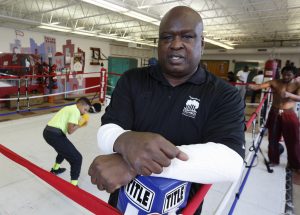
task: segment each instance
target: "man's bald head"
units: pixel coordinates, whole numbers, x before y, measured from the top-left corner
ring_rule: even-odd
[[[203,30],[203,26],[202,19],[199,13],[189,7],[183,6],[178,6],[173,8],[165,14],[161,21],[159,29],[159,32],[163,31],[164,26],[166,23],[167,22],[179,20],[186,20],[190,23],[196,23],[200,25],[201,25],[201,33]]]

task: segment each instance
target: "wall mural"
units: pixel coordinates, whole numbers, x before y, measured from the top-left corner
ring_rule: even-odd
[[[22,42],[24,34],[24,32],[17,30],[15,30],[15,33],[16,37],[13,43],[10,43],[10,51],[13,53],[19,54],[22,53],[27,54],[31,54],[30,48],[28,47],[22,47]]]
[[[56,38],[47,36],[44,36],[44,43],[39,44],[32,38],[29,39],[30,47],[22,47],[22,39],[24,35],[23,31],[16,30],[16,38],[9,44],[11,53],[4,53],[0,54],[0,73],[2,73],[20,76],[29,75],[45,75],[54,74],[57,76],[54,84],[49,83],[51,78],[43,77],[37,78],[30,83],[33,84],[37,84],[37,88],[40,93],[51,93],[69,91],[80,89],[85,87],[85,80],[83,75],[85,62],[85,53],[82,49],[78,48],[75,54],[75,46],[71,40],[66,40],[66,44],[62,46],[62,52],[56,52]],[[100,49],[96,48],[92,53],[93,65],[100,65],[99,61],[100,57]],[[78,91],[73,94],[79,94],[84,93],[84,91]]]
[[[30,53],[37,54],[35,55],[40,55],[41,61],[43,61],[43,56],[45,56],[45,46],[44,42],[39,45],[37,44],[33,38],[30,38]]]

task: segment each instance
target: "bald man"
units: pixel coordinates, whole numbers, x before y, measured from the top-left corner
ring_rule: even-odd
[[[213,183],[225,181],[234,181],[239,178],[243,164],[244,150],[244,103],[236,89],[202,68],[199,64],[204,46],[203,34],[203,24],[200,14],[188,7],[180,6],[172,9],[164,16],[159,27],[158,64],[150,67],[133,69],[125,72],[118,82],[112,96],[111,102],[102,118],[102,124],[97,135],[99,147],[104,154],[95,158],[89,169],[92,183],[97,185],[100,190],[105,190],[110,193],[114,192],[109,201],[111,205],[116,206],[118,198],[118,189],[141,175],[146,176],[174,179],[193,183],[189,193],[189,197],[193,196],[201,184]],[[200,214],[200,207],[196,213]]]

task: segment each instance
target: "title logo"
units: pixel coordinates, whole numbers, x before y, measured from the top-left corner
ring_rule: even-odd
[[[185,199],[185,195],[187,183],[183,183],[185,184],[180,185],[167,193],[164,199],[163,213],[169,212],[170,211],[174,209],[179,207],[184,201]]]
[[[135,179],[129,183],[129,184],[125,186],[125,193],[129,199],[139,207],[144,210],[148,212],[151,210],[155,194],[152,190],[145,186],[140,182],[136,179]]]

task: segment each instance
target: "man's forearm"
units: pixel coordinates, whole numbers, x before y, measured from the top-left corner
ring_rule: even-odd
[[[187,161],[182,161],[177,159],[173,159],[170,166],[164,169],[164,171],[160,174],[152,174],[152,176],[162,177],[175,179],[184,181],[188,181],[198,183],[208,184],[220,182],[234,181],[239,179],[240,175],[242,171],[243,164],[243,160],[241,156],[236,152],[225,145],[211,142],[203,144],[188,145],[178,146],[178,148],[188,154],[189,158]]]
[[[71,134],[75,132],[80,126],[79,125],[71,124],[72,125],[68,125],[68,134]]]
[[[297,102],[299,102],[300,100],[300,96],[289,92],[287,92],[289,98]]]
[[[170,178],[199,183],[214,183],[224,181],[233,181],[238,179],[240,175],[243,164],[243,159],[237,152],[222,144],[215,143],[209,142],[211,143],[188,145],[178,146],[179,149],[187,153],[190,158],[186,161],[182,161],[178,159],[173,159],[170,166],[165,168],[162,174],[153,174],[153,176]],[[113,147],[117,138],[126,131],[116,124],[107,124],[100,127],[97,137],[98,139],[98,145],[102,153],[107,154],[114,153]]]

